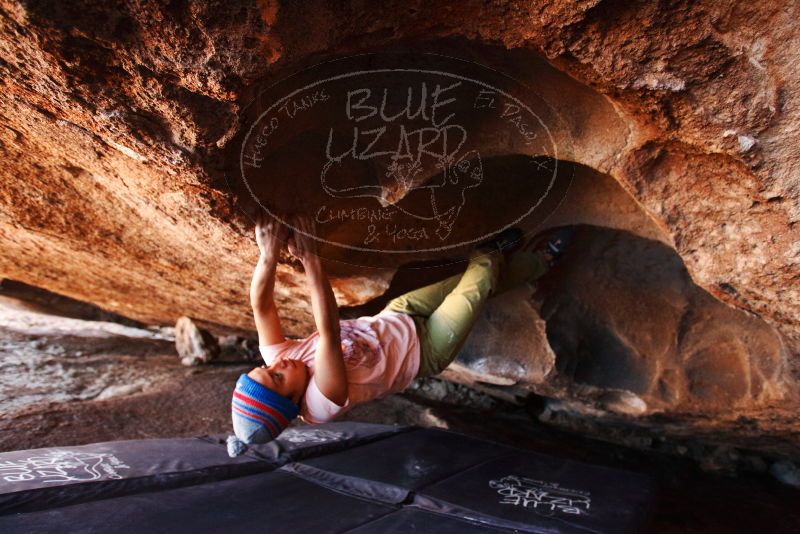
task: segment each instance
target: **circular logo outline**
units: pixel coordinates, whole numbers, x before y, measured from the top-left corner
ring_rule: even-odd
[[[520,99],[503,90],[488,83],[455,73],[439,70],[404,68],[379,68],[347,72],[313,81],[291,92],[276,100],[254,120],[242,139],[238,159],[239,175],[249,194],[258,206],[282,224],[295,231],[322,243],[359,252],[401,254],[438,252],[462,247],[491,238],[498,233],[513,226],[533,213],[549,195],[557,180],[560,160],[558,156],[558,146],[550,130],[538,114]],[[447,245],[409,250],[388,250],[363,247],[335,241],[301,231],[267,208],[255,194],[244,172],[244,154],[245,148],[255,129],[269,113],[297,94],[329,82],[364,75],[394,73],[432,74],[473,84],[495,92],[512,101],[526,111],[544,130],[553,149],[553,155],[547,155],[555,164],[547,189],[539,198],[537,202],[523,214],[496,231],[465,241]],[[280,85],[301,74],[311,72],[318,67],[356,58],[400,55],[438,56],[491,71],[512,81],[528,91],[532,91],[528,86],[512,76],[486,65],[473,61],[447,55],[429,52],[403,52],[391,51],[389,52],[371,52],[330,59],[301,69],[276,81],[261,91],[243,110],[250,108],[261,94]],[[574,168],[568,178],[569,182],[564,191],[564,195],[550,213],[544,216],[539,226],[555,212],[565,199],[574,177]],[[542,103],[557,117],[561,116],[542,98]]]

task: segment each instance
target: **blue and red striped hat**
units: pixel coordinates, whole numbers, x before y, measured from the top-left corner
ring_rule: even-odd
[[[277,437],[299,413],[299,407],[288,398],[275,392],[242,373],[237,381],[232,400],[232,417],[234,432],[239,440],[247,444],[256,443],[265,443]]]

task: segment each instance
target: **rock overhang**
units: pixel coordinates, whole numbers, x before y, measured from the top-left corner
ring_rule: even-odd
[[[394,4],[356,14],[349,6],[264,4],[260,6],[141,6],[109,11],[92,3],[24,5],[10,1],[3,3],[4,118],[3,275],[85,300],[143,321],[169,323],[185,313],[223,329],[252,329],[245,290],[253,258],[248,218],[235,205],[226,184],[221,154],[245,124],[243,111],[260,84],[324,59],[415,42],[429,29],[423,48],[490,65],[532,86],[558,109],[563,133],[572,141],[571,161],[614,178],[632,201],[561,218],[559,224],[586,222],[617,228],[625,218],[607,214],[636,208],[652,223],[627,224],[627,231],[674,246],[695,282],[720,300],[763,317],[780,332],[791,370],[797,375],[799,342],[796,225],[799,202],[788,133],[798,118],[788,43],[797,39],[793,25],[780,14],[755,5],[719,14],[714,6],[647,6],[639,10],[605,1],[566,7],[557,2],[544,4],[535,18],[525,6],[509,3],[512,17],[467,3],[457,12],[421,6],[415,12]],[[335,288],[342,304],[357,305],[387,290],[395,265],[359,271],[335,262]],[[290,332],[306,334],[311,323],[296,265],[281,265],[279,298]],[[507,162],[521,155],[495,143],[496,156]],[[309,33],[308,24],[325,30]]]

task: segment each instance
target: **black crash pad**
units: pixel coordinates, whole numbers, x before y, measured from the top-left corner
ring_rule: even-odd
[[[615,532],[639,532],[646,520],[647,506],[651,498],[650,478],[638,474],[564,460],[528,451],[516,451],[483,463],[425,488],[419,491],[416,504],[425,508],[483,520],[497,526],[539,532]]]
[[[470,521],[443,514],[439,514],[409,507],[405,507],[355,528],[347,531],[348,534],[398,534],[421,533],[450,534],[486,534],[509,533],[506,529],[495,528],[485,524]]]
[[[0,514],[38,510],[101,498],[167,489],[217,480],[223,480],[274,469],[292,461],[340,450],[406,430],[400,427],[360,423],[336,423],[286,429],[279,439],[268,444],[253,446],[243,456],[228,458],[224,436],[178,439],[135,440],[99,443],[85,446],[57,447],[0,453]]]
[[[47,449],[0,454],[0,523],[0,532],[54,532],[66,530],[86,532],[205,532],[209,531],[328,532],[573,532],[639,532],[645,525],[652,492],[648,476],[581,463],[506,446],[437,429],[400,428],[351,422],[291,428],[276,442],[250,449],[244,457],[227,458],[223,436],[184,440],[148,440],[66,448],[72,459],[53,464],[38,460]],[[36,475],[32,480],[3,481],[2,470],[18,478],[24,467]],[[100,453],[115,455],[98,463],[94,460]]]
[[[309,459],[284,467],[299,475],[332,488],[345,488],[348,492],[389,503],[408,501],[415,507],[455,517],[469,517],[486,525],[528,532],[637,532],[645,522],[651,494],[649,477],[638,474],[580,463],[484,441],[437,429],[419,429],[353,449]]]
[[[0,516],[0,532],[50,533],[73,532],[98,533],[165,533],[234,532],[305,533],[342,532],[392,512],[394,508],[378,503],[373,503],[324,488],[283,471],[274,471],[227,480],[162,491],[152,492],[100,500],[33,513],[10,516]]]
[[[437,430],[420,429],[394,436],[390,441],[383,440],[365,445],[359,448],[303,460],[302,464],[330,472],[399,486],[410,491],[415,491],[477,464],[514,450],[501,445],[451,432]]]

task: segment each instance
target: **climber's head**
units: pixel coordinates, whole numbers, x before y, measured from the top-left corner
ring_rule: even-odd
[[[247,376],[276,393],[288,398],[295,404],[299,404],[305,392],[309,379],[308,367],[300,360],[279,357],[269,366],[263,366],[255,368],[249,372]]]
[[[276,438],[291,422],[299,413],[298,403],[305,391],[309,378],[307,367],[299,361],[282,359],[267,367],[255,368],[247,374],[243,374],[239,377],[232,398],[232,421],[236,438],[245,444],[264,443]]]

